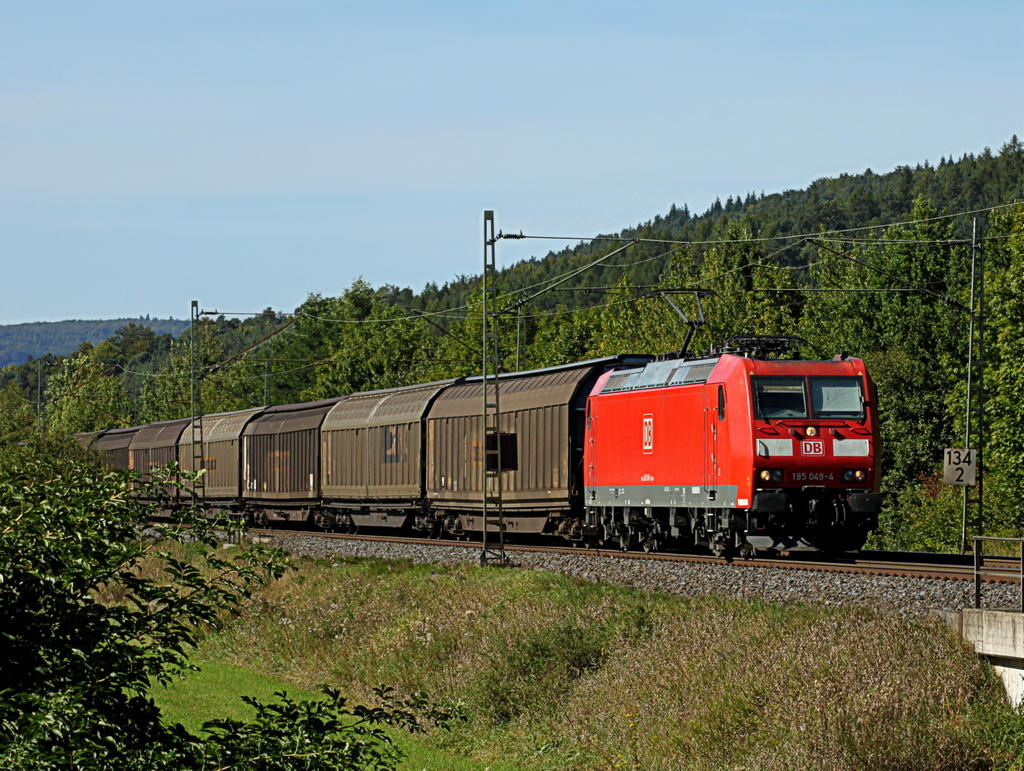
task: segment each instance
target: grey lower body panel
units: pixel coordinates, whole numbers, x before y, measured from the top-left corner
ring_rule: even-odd
[[[731,541],[735,548],[747,543],[760,551],[790,552],[805,551],[841,552],[860,549],[876,523],[873,515],[854,510],[846,503],[846,490],[757,490],[751,500],[738,498],[738,487],[721,485],[714,489],[698,486],[646,486],[587,489],[588,525],[619,531],[627,525],[632,532],[667,535],[701,543],[723,544]],[[876,506],[879,495],[858,493],[857,508],[870,510]]]
[[[698,485],[694,486],[670,486],[639,485],[635,486],[587,488],[586,497],[588,506],[625,507],[743,508],[750,506],[750,500],[737,502],[738,486],[732,485],[722,485],[712,488]]]

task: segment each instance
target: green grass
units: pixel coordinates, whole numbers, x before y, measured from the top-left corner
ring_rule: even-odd
[[[1024,717],[1009,711],[1000,685],[964,642],[939,625],[907,620],[864,609],[785,606],[712,597],[683,599],[536,571],[502,570],[339,559],[331,561],[298,560],[299,569],[259,592],[221,632],[206,639],[200,652],[206,661],[237,665],[310,688],[323,681],[365,701],[382,682],[405,694],[422,690],[438,701],[462,703],[470,721],[447,732],[430,732],[421,744],[486,762],[488,766],[416,757],[405,769],[500,768],[502,763],[531,771],[591,771],[597,768],[652,771],[746,767],[765,771],[873,771],[878,767],[910,771],[961,771],[982,757],[1005,769],[1024,756],[1011,735],[1024,733]]]
[[[172,682],[165,688],[157,686],[153,691],[154,700],[171,722],[179,722],[192,732],[198,732],[205,721],[216,718],[229,718],[241,720],[251,720],[255,713],[254,709],[240,699],[245,694],[264,702],[272,701],[276,692],[285,691],[293,698],[317,699],[318,693],[292,686],[280,681],[239,666],[206,662],[196,662],[201,671],[189,673],[185,680]]]
[[[215,718],[230,718],[249,721],[254,715],[254,709],[240,699],[244,695],[251,696],[265,703],[273,701],[275,693],[285,691],[291,698],[316,699],[320,694],[259,673],[241,666],[201,661],[195,661],[201,671],[189,673],[184,680],[173,682],[165,688],[157,686],[152,692],[156,702],[170,722],[179,722],[192,732],[198,732],[205,721]],[[513,765],[485,763],[453,755],[426,744],[416,737],[397,731],[391,731],[392,739],[406,756],[398,768],[404,771],[518,771]]]

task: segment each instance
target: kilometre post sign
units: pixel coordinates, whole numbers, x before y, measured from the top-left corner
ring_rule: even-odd
[[[944,460],[943,479],[946,484],[964,486],[973,486],[976,481],[976,450],[970,449],[964,449],[946,448],[944,452]]]

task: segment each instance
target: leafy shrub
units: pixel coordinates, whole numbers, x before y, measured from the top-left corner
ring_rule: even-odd
[[[198,736],[165,721],[149,694],[153,683],[166,683],[189,667],[187,655],[207,628],[216,627],[228,612],[235,611],[254,589],[283,574],[287,563],[281,553],[257,546],[223,551],[222,533],[198,514],[185,514],[186,526],[150,526],[150,510],[139,498],[156,494],[165,478],[141,483],[133,475],[100,469],[68,449],[57,455],[33,446],[7,453],[0,464],[0,636],[0,767],[7,769],[260,769],[393,769],[397,758],[387,736],[375,727],[386,722],[418,730],[424,723],[445,724],[453,714],[429,706],[422,695],[397,700],[390,689],[377,689],[380,708],[349,707],[337,691],[328,688],[325,700],[295,703],[282,695],[278,702],[265,705],[252,700],[258,714],[253,722],[211,721]]]

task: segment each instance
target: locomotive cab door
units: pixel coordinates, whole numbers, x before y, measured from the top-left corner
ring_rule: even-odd
[[[596,484],[596,478],[594,436],[595,427],[592,409],[592,401],[588,398],[586,405],[585,440],[584,441],[584,463],[586,464],[585,483],[587,487],[594,488]]]
[[[716,385],[708,385],[705,389],[705,408],[703,412],[704,430],[704,492],[709,505],[714,506],[718,493],[719,462],[718,443],[719,422],[724,412],[724,387]]]

